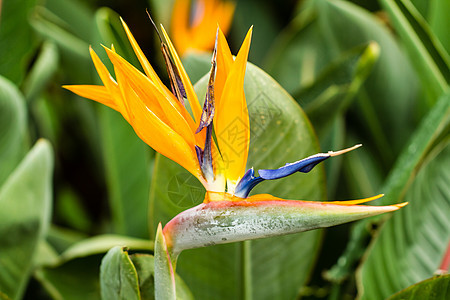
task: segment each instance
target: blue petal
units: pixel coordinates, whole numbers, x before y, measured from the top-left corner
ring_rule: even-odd
[[[250,168],[241,179],[237,185],[235,189],[235,195],[239,197],[246,198],[251,190],[259,183],[263,181],[264,181],[264,179],[260,177],[254,177],[254,168]]]
[[[262,169],[257,171],[260,177],[266,180],[270,180],[282,178],[290,175],[296,172],[300,172],[307,173],[313,169],[317,164],[327,159],[332,156],[330,154],[320,153],[298,161],[293,163],[289,163],[284,166],[277,169]]]
[[[253,168],[249,169],[236,186],[235,195],[241,197],[246,198],[252,189],[259,183],[265,180],[272,180],[282,178],[298,172],[308,173],[319,163],[331,157],[340,155],[346,153],[362,146],[360,143],[355,146],[338,151],[330,151],[327,153],[319,153],[293,163],[288,163],[284,166],[277,169],[266,169],[258,170],[259,176],[255,178]]]

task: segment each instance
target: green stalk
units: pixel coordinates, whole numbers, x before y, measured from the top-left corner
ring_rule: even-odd
[[[253,298],[252,281],[252,277],[251,254],[251,241],[246,240],[242,244],[242,260],[243,282],[244,282],[243,289],[243,299],[246,300],[252,300]]]

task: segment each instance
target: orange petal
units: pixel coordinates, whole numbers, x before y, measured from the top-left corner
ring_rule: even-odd
[[[220,100],[219,106],[215,109],[220,113],[216,117],[216,135],[219,146],[226,168],[226,175],[231,192],[233,187],[244,174],[248,155],[249,142],[250,136],[249,117],[243,87],[246,66],[252,32],[252,28],[250,28],[227,78]]]
[[[161,91],[169,98],[173,94],[169,90],[162,82],[146,58],[142,51],[131,32],[125,22],[121,19],[124,28],[130,42],[134,51],[140,62],[146,74],[155,85],[160,88]],[[195,122],[185,108],[177,100],[175,105],[180,112],[188,123],[191,128],[193,132],[197,129]]]
[[[219,28],[218,40],[217,49],[217,67],[215,83],[215,99],[216,107],[219,107],[220,100],[225,83],[233,63],[233,58],[227,42],[225,37],[223,33]]]
[[[129,117],[124,106],[123,100],[119,89],[115,81],[110,74],[105,66],[92,48],[90,46],[90,53],[96,69],[98,74],[104,85],[113,99],[116,104],[118,110],[124,117],[128,122]]]
[[[384,196],[384,194],[380,194],[369,198],[354,200],[338,201],[336,201],[326,202],[331,204],[346,205],[355,205],[364,203],[378,199]]]
[[[182,137],[166,124],[157,117],[153,112],[149,110],[136,94],[131,87],[124,87],[125,98],[131,114],[131,124],[138,136],[146,143],[156,151],[179,164],[204,183],[201,173],[200,167],[193,147],[189,145],[183,137]]]
[[[288,200],[276,197],[269,194],[257,194],[244,199],[251,202],[272,201],[297,201],[300,203],[309,203],[323,205],[331,205],[331,207],[338,206],[362,206],[358,204],[360,204],[376,200],[384,196],[384,194],[380,194],[372,197],[354,200],[336,201],[321,202],[317,201],[293,200]],[[388,211],[389,210],[396,210],[405,206],[409,203],[404,201],[403,203],[395,204],[387,206],[367,206],[376,208],[377,207],[384,208],[389,207]],[[238,201],[243,199],[236,196],[236,198],[231,199],[231,201]]]
[[[131,45],[138,59],[146,74],[155,84],[159,86],[163,86],[163,85],[161,81],[151,65],[147,59],[136,41],[129,28],[122,18],[120,18],[121,21],[128,38]]]
[[[234,2],[229,1],[225,1],[223,2],[222,2],[219,9],[218,10],[220,11],[219,20],[218,22],[220,27],[222,28],[223,32],[227,33],[229,30],[233,18],[235,7],[236,6]]]
[[[184,118],[177,109],[175,103],[177,100],[166,97],[151,80],[117,54],[108,49],[106,49],[108,55],[111,61],[124,75],[130,81],[130,85],[139,97],[145,104],[155,114],[188,142],[188,143],[192,148],[196,143],[193,132]]]
[[[116,83],[115,81],[107,69],[93,49],[92,50],[92,47],[89,48],[92,60],[99,76],[104,85],[111,94],[119,91]]]
[[[66,85],[62,87],[82,97],[90,99],[96,101],[109,107],[115,110],[118,110],[118,108],[108,91],[104,86],[90,85]]]

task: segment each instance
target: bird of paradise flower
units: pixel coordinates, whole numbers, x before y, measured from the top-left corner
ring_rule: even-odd
[[[176,0],[173,5],[170,30],[174,44],[180,56],[182,56],[188,51],[211,51],[214,46],[215,34],[216,32],[215,27],[219,24],[223,32],[226,34],[230,28],[235,8],[235,4],[231,1],[211,0]]]
[[[114,48],[104,47],[114,67],[115,80],[110,74],[95,52],[90,48],[91,58],[104,85],[73,85],[64,87],[79,95],[94,100],[118,111],[130,124],[140,138],[156,151],[181,165],[201,182],[206,190],[204,202],[177,215],[162,229],[159,225],[158,232],[163,241],[173,264],[182,250],[216,244],[233,242],[298,232],[331,226],[397,210],[407,204],[403,203],[386,206],[367,206],[359,204],[380,198],[382,194],[366,199],[346,201],[317,202],[281,199],[268,194],[249,195],[250,191],[258,184],[266,180],[276,180],[298,172],[309,173],[319,162],[355,149],[361,145],[335,152],[320,153],[275,169],[260,169],[257,176],[253,168],[246,170],[250,138],[250,124],[243,85],[252,32],[250,28],[237,55],[234,59],[223,33],[218,27],[217,32],[205,102],[202,108],[175,48],[162,25],[161,46],[171,84],[170,90],[162,82],[144,55],[126,24],[122,19],[123,27],[145,73],[142,73],[115,52]],[[234,120],[240,120],[232,126],[238,126],[237,131],[244,133],[239,141],[228,135],[214,136],[212,132],[223,132]],[[234,151],[237,146],[244,151]],[[223,157],[229,158],[226,165]]]

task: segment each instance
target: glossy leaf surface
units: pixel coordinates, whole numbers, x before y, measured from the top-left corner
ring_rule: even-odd
[[[450,209],[450,188],[448,184],[450,177],[450,169],[446,166],[450,165],[450,144],[447,138],[435,147],[427,157],[414,180],[409,184],[403,200],[409,201],[410,205],[393,216],[383,226],[380,233],[373,242],[368,252],[359,274],[359,290],[362,295],[362,299],[370,299],[374,297],[384,298],[419,281],[429,278],[439,267],[450,240],[450,220],[447,213]]]
[[[237,243],[184,251],[180,256],[176,269],[185,280],[195,297],[204,298],[226,299],[243,297],[244,293],[254,299],[280,299],[293,298],[307,278],[307,274],[312,266],[320,238],[320,230],[296,235],[252,241],[246,246]],[[248,63],[244,87],[250,115],[251,135],[249,159],[246,167],[265,168],[276,168],[285,164],[318,152],[317,142],[309,122],[299,107],[285,91],[265,73]],[[153,226],[159,221],[166,223],[178,213],[203,201],[204,190],[199,182],[180,167],[163,157],[158,156],[155,165],[155,176],[152,183],[151,207]],[[282,180],[263,183],[255,189],[254,193],[269,193],[282,198],[313,200],[325,199],[323,169],[319,166],[308,174],[298,174]],[[204,77],[196,86],[199,99],[204,99],[208,77]],[[221,135],[227,132],[215,133]]]
[[[113,225],[117,233],[148,239],[147,210],[153,160],[153,150],[138,138],[130,125],[117,112],[105,107],[101,107],[99,112],[100,126],[100,134],[102,138],[102,145],[108,190],[109,201],[113,218]],[[118,16],[115,12],[106,8],[98,10],[96,14],[96,23],[103,44],[108,45],[113,44],[117,52],[125,57],[137,67],[138,63],[129,43]],[[105,53],[102,48],[98,53]],[[136,211],[136,207],[141,208]]]
[[[428,279],[413,285],[400,292],[395,294],[387,299],[390,300],[407,300],[405,299],[414,300],[426,299],[431,300],[442,300],[450,298],[450,275],[445,275],[443,276],[439,276]]]
[[[1,163],[0,174],[0,187],[9,175],[21,160],[27,149],[25,141],[27,121],[26,118],[26,112],[25,99],[18,89],[8,80],[0,76],[0,159]]]
[[[34,256],[39,242],[44,239],[49,225],[51,212],[51,184],[53,168],[53,153],[48,142],[41,139],[32,149],[22,161],[1,188],[0,193],[0,235],[3,239],[0,248],[0,292],[12,299],[21,299],[32,270]]]

